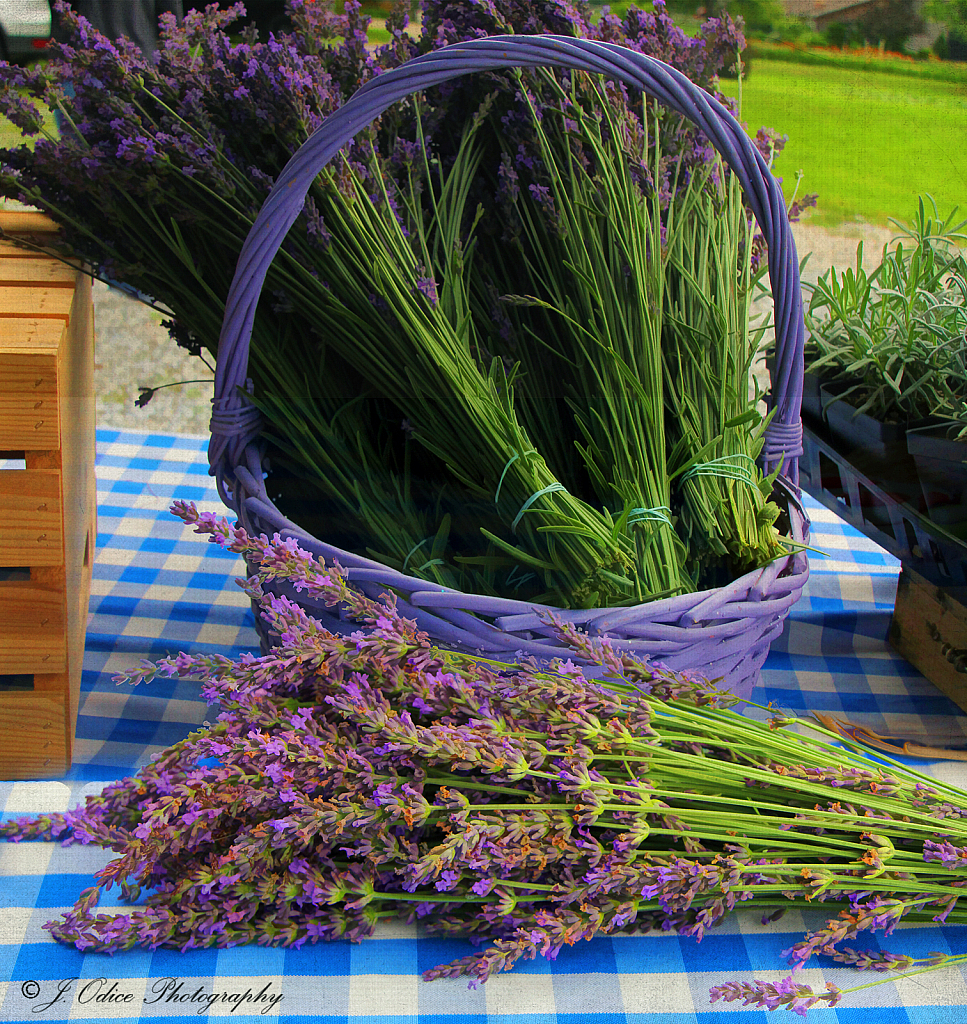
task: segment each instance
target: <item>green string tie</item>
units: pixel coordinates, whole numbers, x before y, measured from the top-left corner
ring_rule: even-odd
[[[494,502],[496,506],[499,500],[499,496],[504,479],[507,472],[515,461],[522,457],[520,453],[518,453],[512,449],[514,452],[513,456],[507,462],[501,474],[495,495]],[[531,449],[524,452],[523,456],[530,454],[537,454],[537,449]]]
[[[432,539],[432,537],[428,536],[413,546],[407,555],[403,563],[402,571],[405,573],[407,565],[410,559],[417,550],[428,541]],[[432,564],[429,561],[426,565]],[[421,569],[426,567],[425,564]]]
[[[671,510],[668,506],[659,506],[652,508],[633,508],[629,514],[627,523],[628,527],[645,522],[657,522],[667,524],[669,527],[673,525],[670,518]]]
[[[432,559],[428,561],[421,566],[415,571],[421,572],[427,568],[432,565],[443,565],[445,564],[444,560],[438,558],[436,559]]]
[[[558,491],[566,491],[566,489],[560,482],[555,482],[536,492],[529,497],[522,506],[513,522],[511,525],[512,532],[516,532],[516,528],[522,517],[530,508],[530,507],[537,499],[546,494]]]
[[[530,579],[537,579],[536,574],[532,572],[524,573],[522,571],[520,565],[515,565],[507,575],[505,582],[505,586],[513,586],[515,592],[519,591],[520,587]],[[519,579],[515,579],[518,572],[522,573]]]
[[[726,455],[708,462],[695,464],[682,476],[682,483],[694,477],[719,477],[744,482],[757,489],[759,485],[752,471],[756,468],[755,460],[746,454],[737,453],[732,455]],[[751,470],[743,466],[729,463],[729,459],[740,459],[745,460],[752,466]]]

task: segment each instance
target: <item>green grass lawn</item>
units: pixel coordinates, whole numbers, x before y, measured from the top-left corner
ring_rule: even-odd
[[[0,148],[16,148],[25,141],[21,131],[17,128],[6,118],[0,115]],[[46,130],[52,134],[57,132],[54,116],[44,108],[44,125]],[[30,139],[27,143],[32,149],[34,139]]]
[[[804,174],[799,192],[819,193],[819,207],[808,215],[809,221],[830,227],[859,220],[885,225],[889,216],[908,221],[914,214],[918,195],[928,193],[935,198],[943,216],[956,204],[967,217],[967,91],[962,85],[883,73],[867,73],[757,59],[742,89],[742,118],[752,132],[764,125],[790,137],[774,168],[790,198],[800,169]],[[721,90],[736,97],[739,83],[724,80]]]

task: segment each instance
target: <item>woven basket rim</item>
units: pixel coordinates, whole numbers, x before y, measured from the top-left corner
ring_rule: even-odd
[[[404,617],[414,619],[435,645],[510,664],[528,656],[547,662],[564,656],[578,662],[588,679],[608,673],[605,667],[589,664],[554,635],[553,626],[542,620],[542,614],[552,610],[557,618],[592,636],[605,636],[614,651],[677,671],[696,671],[713,683],[722,684],[741,698],[749,699],[772,642],[781,632],[788,610],[799,598],[809,576],[808,557],[803,549],[784,557],[762,599],[750,602],[747,598],[764,569],[753,570],[737,578],[731,586],[745,592],[742,600],[723,600],[724,587],[689,593],[674,599],[682,603],[674,623],[654,613],[662,601],[609,609],[555,609],[532,602],[527,603],[528,622],[515,613],[512,629],[497,616],[492,620],[455,608],[436,609],[412,604],[406,595],[397,600],[397,609]],[[269,583],[262,589],[295,599],[307,614],[335,632],[347,633],[362,627],[289,585]],[[260,518],[267,512],[281,526],[286,518],[269,502],[250,497],[238,512],[243,526],[257,530],[273,526]],[[789,507],[791,534],[807,542],[809,519],[797,496],[797,487],[778,479]],[[380,579],[362,581],[349,569],[348,581],[373,599],[393,588],[386,578],[390,573],[419,587],[427,582],[381,567]],[[258,601],[251,601],[262,648],[266,653],[279,642],[262,617]],[[291,536],[308,549],[323,544],[296,526],[293,531],[282,530],[281,537]],[[719,605],[713,614],[707,613],[710,599]],[[255,513],[258,521],[253,524],[248,513]],[[698,612],[704,605],[706,614],[699,619]],[[689,614],[693,622],[681,622]]]
[[[680,620],[684,616],[697,619],[706,611],[717,606],[752,604],[764,610],[768,608],[770,601],[783,600],[788,592],[800,588],[808,573],[808,559],[804,546],[809,540],[809,517],[798,496],[798,487],[781,475],[777,478],[773,496],[783,500],[789,514],[790,532],[786,539],[799,547],[769,563],[741,574],[728,584],[636,604],[580,609],[567,609],[534,601],[470,594],[402,572],[384,564],[318,539],[283,514],[268,496],[264,481],[260,475],[248,483],[256,493],[248,496],[237,511],[244,519],[243,526],[278,536],[283,540],[294,539],[302,548],[328,564],[336,562],[346,571],[348,581],[371,583],[401,591],[420,596],[417,606],[433,609],[461,611],[478,616],[508,617],[531,616],[536,612],[553,612],[565,621],[579,623],[609,617],[615,622],[634,620],[647,610],[653,622],[665,616]],[[766,587],[758,596],[750,597],[764,579]],[[335,554],[331,557],[319,554],[321,548]],[[467,601],[478,607],[466,608]],[[249,454],[260,455],[253,447]]]

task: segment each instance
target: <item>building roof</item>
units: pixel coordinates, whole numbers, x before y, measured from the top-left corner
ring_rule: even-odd
[[[845,2],[845,0],[784,0],[784,7],[789,15],[802,18],[813,18],[827,16],[841,11],[846,12],[851,8],[865,6],[870,0],[854,0],[854,2]]]

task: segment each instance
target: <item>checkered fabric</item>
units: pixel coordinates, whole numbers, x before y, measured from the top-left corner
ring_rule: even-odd
[[[767,1021],[771,1015],[736,1003],[709,1005],[708,988],[728,980],[778,980],[787,975],[781,953],[825,915],[792,913],[766,926],[754,915],[738,913],[699,942],[669,934],[600,938],[563,951],[557,961],[531,961],[471,992],[461,981],[423,983],[420,971],[472,951],[468,943],[422,937],[411,927],[386,925],[362,944],[324,943],[296,950],[245,948],[228,950],[132,952],[110,956],[78,953],[53,941],[41,925],[68,909],[112,854],[99,848],[0,843],[0,1021],[118,1020],[159,1022],[200,1018],[219,1022],[258,1017],[279,1022],[426,1024],[697,1024]],[[173,498],[194,500],[202,510],[224,512],[206,468],[206,439],[98,431],[99,530],[74,767],[61,781],[0,783],[1,818],[71,808],[109,781],[133,772],[153,754],[204,722],[209,713],[193,683],[176,680],[118,687],[110,678],[124,667],[179,651],[238,654],[258,649],[249,601],[233,582],[243,565],[166,512]],[[967,744],[967,718],[885,643],[899,563],[809,498],[814,547],[810,583],[768,661],[754,700],[798,711],[838,712],[879,732],[948,745]],[[809,1011],[818,1022],[942,1024],[967,1020],[967,972],[955,968],[854,993],[837,1008]],[[967,927],[900,926],[884,948],[914,954],[967,951]],[[809,967],[800,978],[820,990],[828,980],[844,989],[874,979],[843,968]],[[943,761],[925,770],[967,787],[967,766]],[[862,944],[876,949],[875,935]]]

